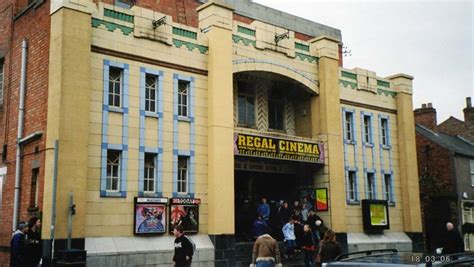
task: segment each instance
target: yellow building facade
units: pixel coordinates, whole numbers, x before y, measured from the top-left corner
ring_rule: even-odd
[[[77,211],[72,220],[72,239],[88,251],[87,263],[92,266],[142,264],[168,266],[171,262],[173,239],[169,232],[173,222],[186,224],[197,246],[195,261],[207,266],[226,264],[246,264],[247,257],[235,252],[248,246],[249,222],[261,197],[268,198],[272,214],[276,215],[280,202],[317,197],[316,189],[322,190],[321,207],[312,203],[327,227],[336,231],[340,242],[350,251],[377,248],[393,248],[410,251],[421,236],[421,225],[412,105],[412,77],[402,74],[380,78],[372,70],[340,68],[341,34],[339,30],[291,16],[251,2],[212,1],[198,5],[198,28],[176,22],[171,15],[138,6],[128,8],[85,0],[64,0],[51,3],[51,41],[47,136],[48,148],[58,141],[58,156],[52,151],[47,151],[43,219],[46,230],[53,224],[55,239],[65,239],[67,234],[69,195],[73,195]],[[385,218],[377,223],[383,230],[365,227],[364,200],[380,200]],[[140,222],[152,217],[152,225],[141,227]],[[52,233],[44,230],[41,238],[50,239]]]

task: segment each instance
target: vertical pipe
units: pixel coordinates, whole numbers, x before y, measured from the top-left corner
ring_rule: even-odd
[[[50,228],[51,238],[51,258],[53,261],[54,257],[54,251],[55,229],[56,207],[56,192],[57,186],[58,164],[59,142],[60,141],[56,140],[55,139],[54,148],[54,158],[53,177],[53,181],[52,202],[51,223],[51,230]]]
[[[15,231],[18,223],[19,205],[20,175],[21,171],[21,145],[19,141],[22,137],[24,118],[24,104],[25,94],[26,72],[26,68],[27,52],[28,44],[26,39],[23,39],[22,44],[21,74],[20,82],[19,103],[18,127],[17,136],[16,160],[15,167],[15,187],[14,196],[13,219],[12,228],[13,232]]]
[[[73,194],[74,193],[70,192],[69,197],[69,201],[68,218],[68,232],[67,245],[67,249],[69,250],[71,249],[71,245],[72,227],[72,220],[73,212],[72,214],[73,208]]]

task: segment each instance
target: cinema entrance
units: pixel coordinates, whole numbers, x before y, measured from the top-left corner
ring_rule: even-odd
[[[241,134],[236,134],[235,155],[234,187],[235,193],[235,236],[237,242],[252,242],[254,237],[252,229],[253,222],[257,217],[257,208],[264,196],[270,207],[269,227],[272,235],[281,240],[281,219],[278,214],[281,204],[285,201],[291,205],[295,201],[301,201],[303,197],[314,198],[315,181],[323,169],[322,144],[281,139],[270,137]]]

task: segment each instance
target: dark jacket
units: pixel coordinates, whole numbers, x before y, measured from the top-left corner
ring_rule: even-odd
[[[282,207],[279,212],[279,217],[281,225],[284,225],[289,222],[292,213],[291,210],[288,208],[286,208]]]
[[[341,254],[341,248],[339,244],[340,243],[330,242],[326,243],[322,242],[320,254],[321,262],[329,262],[334,261],[337,256]]]
[[[10,266],[13,267],[22,267],[26,266],[26,261],[27,257],[26,256],[27,242],[26,235],[22,232],[18,230],[14,234],[11,240],[10,245]]]
[[[313,235],[314,234],[310,231],[306,232],[304,232],[301,243],[303,247],[304,250],[314,250],[315,248],[315,243]]]
[[[29,266],[34,266],[36,267],[39,263],[41,259],[42,255],[41,239],[41,235],[39,231],[35,232],[30,229],[27,234],[28,238],[27,243],[27,256],[28,254],[27,262]]]
[[[174,252],[173,261],[176,262],[176,267],[187,266],[191,260],[193,255],[194,249],[192,244],[189,240],[185,235],[176,238],[174,242]],[[187,255],[190,259],[189,261],[185,260]]]
[[[442,242],[442,246],[443,248],[442,253],[445,254],[451,254],[455,253],[464,252],[464,243],[458,231],[454,230],[450,230],[452,231],[446,231]]]
[[[262,235],[266,233],[268,229],[268,225],[265,220],[261,219],[263,220],[256,219],[253,224],[252,229],[254,237],[257,238]]]

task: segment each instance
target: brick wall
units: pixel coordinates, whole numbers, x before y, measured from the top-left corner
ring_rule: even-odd
[[[44,156],[46,129],[49,50],[50,32],[49,0],[44,1],[41,5],[31,7],[20,17],[13,21],[11,16],[21,11],[22,4],[25,9],[25,3],[19,3],[18,8],[14,7],[18,2],[11,0],[0,2],[0,47],[5,53],[5,92],[4,107],[0,112],[0,145],[7,144],[8,150],[6,161],[1,163],[7,165],[8,171],[4,187],[0,220],[0,246],[3,250],[8,249],[11,236],[13,207],[15,175],[15,163],[16,141],[18,118],[18,109],[21,63],[21,42],[25,37],[28,41],[27,67],[24,127],[23,137],[37,131],[42,131],[43,135],[40,139],[25,145],[22,160],[19,220],[27,220],[29,216],[28,209],[31,199],[32,170],[33,164],[39,164],[39,179],[38,184],[39,188],[38,205],[40,211],[42,206],[44,173]],[[8,253],[0,253],[0,266],[7,266],[8,258]]]

